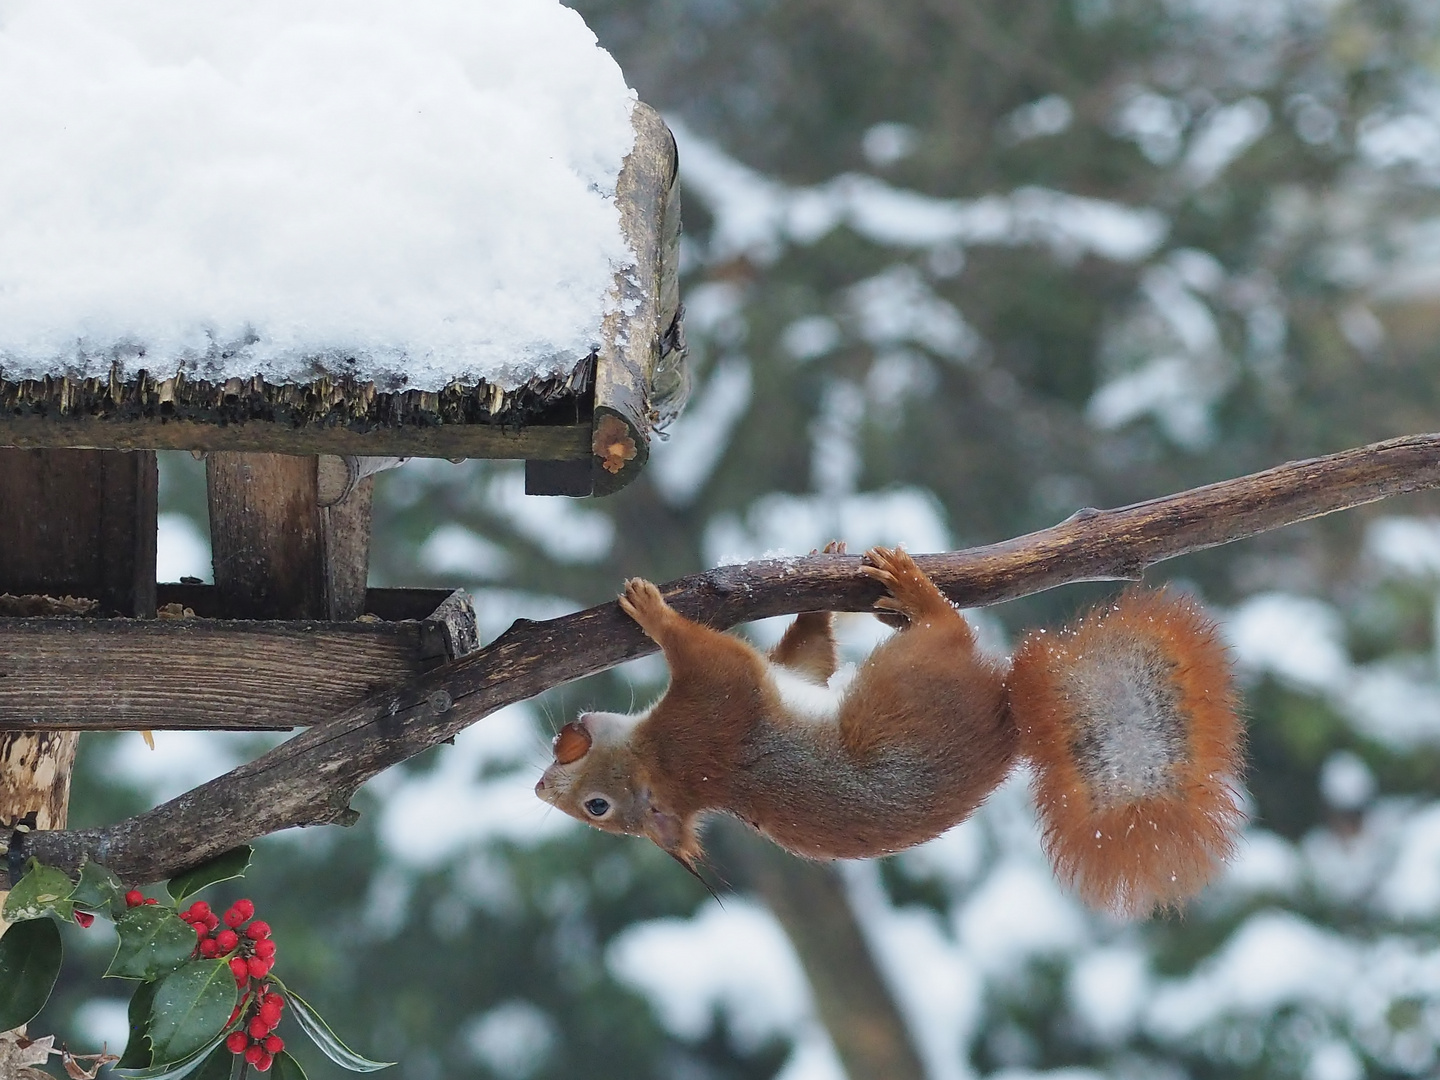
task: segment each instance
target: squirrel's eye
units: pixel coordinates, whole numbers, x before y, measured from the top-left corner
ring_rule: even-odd
[[[606,799],[600,798],[593,798],[588,800],[583,804],[587,813],[594,817],[599,818],[604,816],[610,810],[610,804]]]

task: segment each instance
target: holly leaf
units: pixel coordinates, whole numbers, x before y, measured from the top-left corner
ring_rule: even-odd
[[[211,885],[224,881],[243,877],[249,867],[254,851],[249,845],[242,845],[222,854],[171,879],[166,886],[168,892],[177,903]]]
[[[194,1075],[194,1080],[229,1080],[235,1058],[225,1046],[221,1045],[214,1048],[204,1060],[198,1072]]]
[[[0,1031],[7,1031],[27,1023],[41,1010],[53,989],[61,967],[63,949],[57,923],[48,917],[14,923],[0,938]]]
[[[283,1051],[275,1056],[272,1068],[272,1080],[308,1080],[303,1068],[287,1051]]]
[[[114,1074],[126,1080],[179,1080],[190,1075],[207,1063],[207,1059],[220,1044],[221,1036],[217,1035],[212,1041],[181,1062],[163,1064],[142,1069],[116,1069]]]
[[[178,1062],[213,1042],[224,1031],[237,1000],[237,990],[234,977],[226,961],[216,959],[186,963],[160,980],[155,993],[149,1025],[149,1035],[156,1064]]]
[[[4,920],[13,923],[36,919],[53,911],[64,919],[70,919],[73,906],[64,904],[76,886],[63,871],[42,865],[36,859],[30,858],[25,873],[10,892],[0,912]]]
[[[151,980],[189,960],[196,944],[195,930],[181,920],[170,907],[156,904],[130,908],[116,923],[118,942],[116,951],[105,976]]]
[[[72,903],[87,910],[93,911],[110,910],[118,914],[124,911],[123,897],[124,889],[119,879],[111,871],[97,863],[87,860],[81,869],[79,880],[69,898]]]
[[[116,1065],[117,1070],[148,1068],[152,1062],[152,1054],[149,1042],[149,1021],[158,982],[146,981],[139,984],[131,998],[127,1012],[130,1034],[120,1060]]]
[[[373,1061],[358,1054],[346,1046],[306,1001],[288,988],[284,987],[288,1014],[293,1017],[305,1033],[329,1059],[347,1070],[357,1072],[372,1072],[389,1067],[395,1063]]]

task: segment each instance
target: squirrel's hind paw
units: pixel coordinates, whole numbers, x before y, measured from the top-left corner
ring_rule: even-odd
[[[953,613],[954,609],[945,597],[902,548],[889,549],[877,547],[869,550],[860,568],[861,572],[881,583],[889,594],[876,600],[877,617],[889,623],[896,624],[891,612],[901,614],[912,623]]]

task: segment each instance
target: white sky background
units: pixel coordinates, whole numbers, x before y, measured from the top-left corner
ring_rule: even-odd
[[[0,0],[0,304],[0,370],[10,380],[50,373],[108,375],[116,350],[126,369],[214,378],[260,373],[275,382],[313,379],[312,356],[356,357],[355,374],[381,383],[430,389],[483,376],[510,387],[534,375],[567,372],[596,345],[615,270],[630,261],[612,196],[622,160],[633,144],[633,91],[577,13],[554,0],[409,0],[260,0],[235,8],[144,0]],[[230,361],[206,352],[244,344]]]

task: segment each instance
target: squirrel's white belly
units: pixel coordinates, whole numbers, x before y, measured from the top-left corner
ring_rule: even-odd
[[[855,675],[854,665],[844,665],[826,685],[820,685],[799,676],[784,667],[771,664],[769,672],[779,695],[783,709],[796,719],[814,723],[837,723],[844,692]]]

